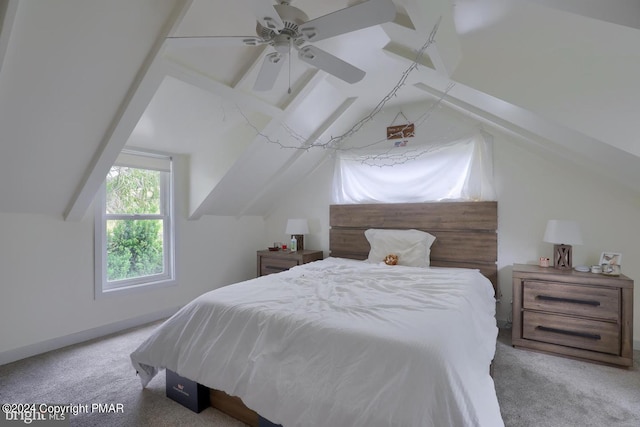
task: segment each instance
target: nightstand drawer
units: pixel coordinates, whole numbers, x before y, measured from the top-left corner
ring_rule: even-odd
[[[524,311],[523,316],[523,327],[522,334],[523,338],[594,351],[619,355],[620,350],[620,329],[618,324],[594,320],[575,318],[550,314]]]
[[[589,317],[617,322],[620,317],[620,293],[619,289],[584,286],[579,286],[554,282],[532,281],[526,280],[523,286],[523,308],[535,310]]]
[[[257,251],[257,275],[262,276],[270,274],[282,272],[296,266],[323,259],[323,251],[319,250],[305,250],[307,249],[293,252],[263,250]]]
[[[262,256],[261,263],[260,275],[266,275],[274,273],[278,273],[289,269],[293,267],[298,265],[298,261],[294,259],[287,259],[272,257],[266,257]]]

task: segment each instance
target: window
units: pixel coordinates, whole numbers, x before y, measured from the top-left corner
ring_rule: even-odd
[[[136,151],[124,150],[108,173],[99,193],[99,200],[96,204],[96,223],[95,227],[96,255],[96,297],[108,293],[174,284],[174,269],[173,197],[172,186],[171,158],[166,156]]]

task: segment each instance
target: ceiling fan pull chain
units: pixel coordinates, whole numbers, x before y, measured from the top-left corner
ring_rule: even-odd
[[[291,54],[292,48],[292,38],[290,38],[289,41],[289,55],[288,59],[289,63],[289,68],[288,87],[288,94],[291,94],[291,78],[292,58]]]

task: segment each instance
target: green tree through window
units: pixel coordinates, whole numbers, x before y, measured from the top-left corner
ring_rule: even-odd
[[[163,238],[162,221],[158,219],[116,219],[107,221],[107,280],[111,281],[163,273]],[[110,171],[107,177],[107,195],[106,206],[107,214],[151,215],[160,213],[160,172],[149,170],[115,166]]]
[[[127,154],[108,172],[101,195],[101,201],[96,211],[96,294],[146,285],[175,284],[173,270],[173,243],[171,173],[171,159],[167,157],[148,157],[142,154]]]

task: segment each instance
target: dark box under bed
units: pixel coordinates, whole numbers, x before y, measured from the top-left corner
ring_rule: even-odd
[[[209,393],[208,388],[191,380],[187,379],[166,368],[166,396],[197,413],[198,413],[210,406]]]

